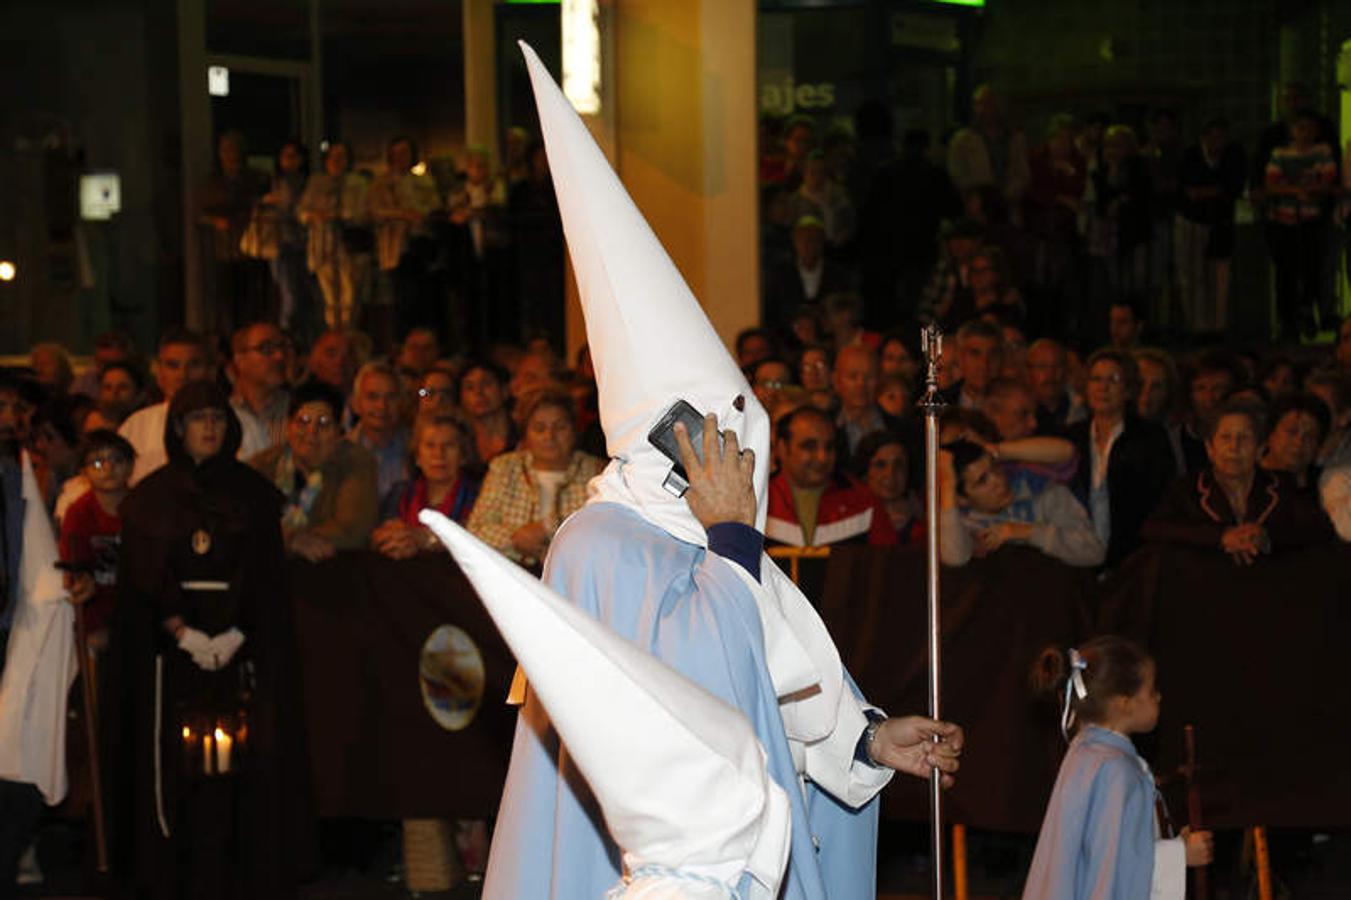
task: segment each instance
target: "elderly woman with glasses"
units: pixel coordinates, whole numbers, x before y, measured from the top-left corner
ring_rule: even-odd
[[[338,550],[365,547],[376,521],[378,503],[375,459],[370,452],[355,442],[342,440],[338,422],[345,402],[338,390],[318,382],[298,387],[292,395],[284,442],[253,457],[248,462],[270,480],[286,498],[282,514],[282,530],[288,552],[314,562],[332,557]]]
[[[1076,495],[1087,499],[1090,516],[1100,539],[1107,545],[1106,565],[1115,566],[1138,545],[1140,529],[1175,475],[1175,461],[1167,433],[1161,425],[1138,417],[1136,410],[1140,378],[1136,361],[1129,351],[1104,348],[1093,353],[1088,359],[1086,396],[1091,418],[1071,426],[1067,435],[1078,450],[1079,468],[1073,485]]]

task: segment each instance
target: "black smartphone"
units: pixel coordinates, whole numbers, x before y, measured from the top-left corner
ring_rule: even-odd
[[[97,570],[96,565],[92,562],[77,562],[58,560],[53,564],[56,569],[73,574],[94,574]]]
[[[704,418],[691,404],[682,399],[675,402],[649,432],[648,441],[674,463],[676,472],[683,480],[687,477],[682,463],[679,447],[674,434],[674,426],[678,421],[685,425],[689,439],[697,456],[702,460],[702,450]]]

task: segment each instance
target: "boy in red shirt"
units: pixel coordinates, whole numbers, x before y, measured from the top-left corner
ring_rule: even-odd
[[[62,560],[68,563],[89,566],[93,573],[96,589],[85,610],[91,645],[101,648],[105,645],[116,593],[117,560],[121,526],[118,507],[128,492],[128,483],[135,455],[132,445],[113,430],[100,429],[88,433],[80,450],[81,471],[90,482],[92,488],[70,506],[61,522],[60,551]]]

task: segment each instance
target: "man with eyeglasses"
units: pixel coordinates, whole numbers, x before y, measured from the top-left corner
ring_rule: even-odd
[[[238,455],[238,459],[248,459],[283,440],[285,434],[289,396],[286,386],[287,361],[292,347],[280,329],[271,323],[256,322],[236,330],[232,340],[230,370],[234,380],[234,392],[230,402],[241,423],[243,436]]]
[[[169,404],[183,383],[205,377],[207,369],[205,342],[197,333],[183,329],[172,329],[161,337],[153,370],[157,385],[163,397],[162,401],[134,412],[117,431],[133,447],[135,459],[128,484],[132,486],[167,462],[164,442],[164,436]]]
[[[350,439],[370,451],[377,463],[377,494],[382,500],[392,488],[410,477],[409,466],[408,434],[402,420],[403,389],[399,376],[387,362],[373,361],[363,366],[356,376],[350,405],[360,419],[349,435]]]

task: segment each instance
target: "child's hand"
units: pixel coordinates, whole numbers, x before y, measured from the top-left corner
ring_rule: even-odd
[[[1200,867],[1210,865],[1213,859],[1214,849],[1213,833],[1209,831],[1201,831],[1193,832],[1188,828],[1183,828],[1180,836],[1184,842],[1186,863],[1188,867]]]

